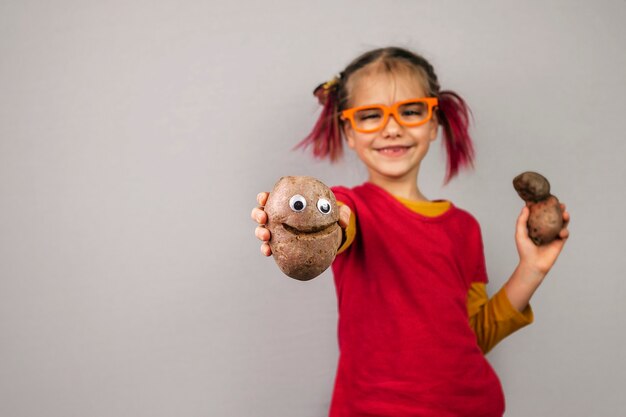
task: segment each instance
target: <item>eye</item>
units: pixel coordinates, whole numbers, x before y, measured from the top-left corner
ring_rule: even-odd
[[[402,113],[403,116],[419,116],[423,114],[425,112],[421,109],[404,109]]]
[[[317,205],[318,210],[323,214],[329,214],[331,211],[331,205],[329,201],[323,198],[322,198],[318,200]]]
[[[291,209],[296,212],[300,212],[304,210],[306,207],[306,201],[304,197],[298,194],[296,194],[290,198],[289,203]]]
[[[400,112],[402,117],[410,118],[415,117],[422,117],[426,115],[427,111],[427,107],[425,103],[419,102],[409,103],[404,105],[400,107]]]
[[[371,108],[373,109],[367,109],[361,110],[356,113],[356,119],[361,121],[370,120],[374,120],[379,118],[382,117],[382,112],[381,110],[376,108]]]

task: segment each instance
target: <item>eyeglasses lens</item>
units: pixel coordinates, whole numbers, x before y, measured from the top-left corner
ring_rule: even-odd
[[[426,103],[419,101],[404,104],[398,108],[398,113],[400,117],[400,122],[409,125],[413,125],[421,122],[425,120],[428,116],[428,106]]]
[[[372,130],[380,128],[382,126],[384,119],[384,112],[382,108],[372,107],[373,108],[362,109],[354,113],[354,123],[358,129],[367,130]]]

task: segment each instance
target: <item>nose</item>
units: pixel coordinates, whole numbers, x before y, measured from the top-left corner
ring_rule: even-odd
[[[393,114],[391,114],[388,119],[382,131],[383,137],[388,138],[394,138],[400,135],[402,127],[398,122]]]

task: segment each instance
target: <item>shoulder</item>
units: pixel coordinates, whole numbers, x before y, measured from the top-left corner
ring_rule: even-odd
[[[454,210],[455,217],[461,224],[464,228],[475,231],[480,233],[480,225],[478,221],[475,216],[468,211],[453,204],[452,210]]]
[[[452,204],[453,208],[454,209],[457,216],[462,219],[466,221],[474,223],[478,223],[474,215],[467,210],[458,206],[454,204]]]

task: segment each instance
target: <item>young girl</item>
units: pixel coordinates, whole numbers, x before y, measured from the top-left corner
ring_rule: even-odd
[[[339,315],[338,332],[340,355],[330,413],[330,417],[357,416],[503,416],[504,398],[500,381],[483,355],[502,339],[533,320],[529,300],[556,260],[568,236],[567,225],[561,231],[558,239],[546,246],[534,246],[527,233],[528,208],[524,207],[517,220],[515,239],[520,261],[502,289],[489,300],[485,287],[487,279],[480,228],[475,218],[449,201],[428,199],[420,190],[418,184],[420,166],[441,125],[448,155],[447,183],[461,168],[473,164],[473,149],[468,130],[468,109],[463,99],[454,92],[441,90],[433,68],[424,58],[400,48],[383,48],[360,55],[335,79],[317,88],[315,93],[325,107],[314,129],[301,145],[312,145],[315,156],[336,160],[341,154],[343,138],[368,169],[368,181],[354,188],[332,187],[340,205],[340,224],[344,230],[344,239],[332,266],[336,287]],[[269,193],[260,193],[257,199],[260,207],[253,209],[252,216],[259,224],[255,233],[262,242],[262,253],[270,256],[269,231],[263,227],[268,218],[262,209]],[[570,218],[563,205],[565,226]]]

